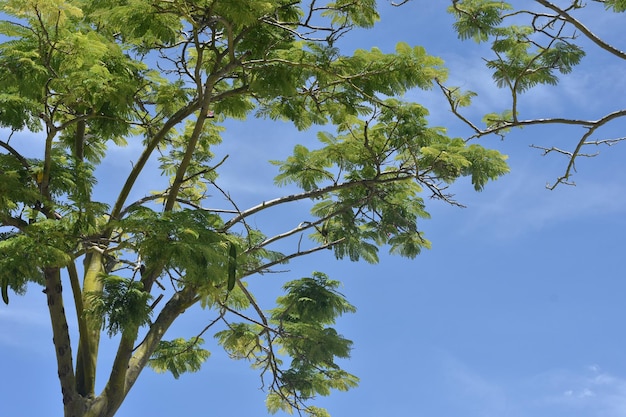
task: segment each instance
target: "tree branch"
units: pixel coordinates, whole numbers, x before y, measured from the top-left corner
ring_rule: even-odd
[[[0,141],[0,146],[4,148],[12,155],[17,159],[18,159],[22,166],[26,169],[30,169],[30,165],[26,158],[23,156],[16,150],[7,142],[3,141]]]
[[[584,145],[588,144],[587,139],[599,128],[605,124],[615,119],[626,115],[626,110],[622,110],[620,111],[614,112],[607,115],[595,122],[588,131],[581,138],[578,142],[576,147],[572,153],[564,174],[560,177],[557,180],[554,184],[546,186],[552,191],[558,184],[567,182],[572,172],[575,171],[575,160]]]
[[[122,363],[118,363],[118,367],[122,368],[127,365],[128,368],[125,374],[125,393],[127,393],[135,382],[140,373],[145,367],[152,354],[155,350],[167,330],[176,318],[197,301],[195,289],[190,287],[185,287],[184,289],[174,294],[162,309],[157,318],[150,327],[142,344],[135,351],[130,360],[127,364]]]
[[[605,42],[592,32],[578,20],[573,17],[566,11],[562,9],[550,2],[545,0],[534,0],[538,3],[556,12],[557,13],[579,30],[588,38],[602,49],[622,59],[626,59],[626,53],[617,49],[609,44]]]
[[[164,124],[161,128],[149,141],[141,155],[134,165],[123,187],[111,212],[111,219],[118,219],[128,196],[134,185],[139,175],[143,170],[151,155],[154,150],[176,125],[180,123],[200,107],[199,99],[195,99],[172,115]]]
[[[340,243],[346,239],[342,238],[307,250],[302,251],[298,251],[289,255],[283,257],[277,260],[269,262],[265,264],[251,270],[246,271],[242,274],[241,278],[262,272],[267,269],[279,264],[284,263],[292,259],[310,254],[325,249],[331,248],[335,245]]]
[[[392,182],[401,181],[414,178],[414,176],[401,176],[396,172],[384,172],[385,178],[368,179],[356,181],[350,181],[332,185],[310,191],[297,194],[293,194],[263,202],[242,212],[224,224],[221,231],[226,231],[239,222],[252,215],[272,207],[291,202],[315,198],[331,192],[358,186],[363,186],[388,183]],[[397,176],[388,177],[390,174],[396,174]]]

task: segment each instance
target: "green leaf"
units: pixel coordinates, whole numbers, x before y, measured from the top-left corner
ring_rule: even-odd
[[[460,39],[464,40],[472,38],[477,42],[483,42],[488,40],[489,36],[495,33],[496,28],[502,21],[502,12],[513,8],[510,4],[502,1],[476,0],[467,0],[463,1],[455,1],[453,6],[449,6],[448,11],[457,17],[454,27]]]
[[[205,341],[201,338],[196,337],[189,340],[178,338],[171,341],[160,341],[157,348],[148,361],[148,365],[157,372],[161,373],[167,371],[171,372],[174,378],[178,379],[181,374],[188,372],[197,372],[210,356],[210,352],[200,347]]]
[[[232,358],[239,359],[245,359],[252,360],[263,351],[260,340],[261,329],[258,325],[246,323],[231,323],[228,329],[216,333],[215,337]]]
[[[290,322],[324,324],[333,324],[337,317],[345,313],[355,312],[356,308],[349,303],[342,294],[337,291],[340,281],[332,280],[326,275],[320,272],[314,272],[312,277],[307,277],[296,280],[290,281],[283,286],[287,294],[277,299],[278,307],[272,311],[272,320],[276,322]]]
[[[100,278],[103,284],[102,292],[94,292],[87,294],[91,307],[86,314],[96,318],[96,323],[101,324],[102,330],[106,329],[109,337],[129,329],[138,328],[149,323],[152,312],[148,303],[153,297],[144,290],[141,282],[115,275],[102,274]]]
[[[605,0],[603,2],[607,10],[612,10],[615,12],[622,12],[626,11],[626,0]]]
[[[267,396],[265,401],[268,412],[275,415],[279,411],[283,411],[289,414],[293,414],[293,408],[285,398],[278,393],[274,391],[270,391]]]

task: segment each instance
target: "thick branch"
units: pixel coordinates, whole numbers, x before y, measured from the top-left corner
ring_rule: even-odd
[[[0,218],[1,226],[11,226],[23,231],[28,225],[29,224],[25,221],[19,218],[4,215],[0,215]]]
[[[178,111],[167,120],[160,130],[154,135],[133,167],[120,193],[111,213],[111,219],[118,219],[120,214],[133,186],[139,175],[143,170],[153,151],[171,130],[200,107],[200,101],[194,100]]]
[[[77,362],[77,390],[79,393],[84,386],[84,384],[78,382],[79,379],[85,378],[85,375],[78,377],[79,373],[84,372],[84,365],[79,367],[78,362],[85,364],[89,363],[89,353],[91,349],[88,348],[90,338],[89,336],[88,325],[85,318],[83,301],[82,298],[82,292],[75,263],[73,261],[68,264],[67,269],[71,285],[75,306],[77,321],[78,323],[80,344],[84,347],[79,349],[78,355],[82,356]],[[95,379],[95,375],[87,376],[87,378]]]
[[[187,287],[181,291],[175,293],[163,308],[157,318],[151,326],[143,342],[135,351],[132,357],[126,357],[127,349],[120,350],[116,357],[110,379],[105,391],[109,398],[110,407],[118,407],[134,384],[161,340],[167,330],[178,316],[181,314],[195,302],[195,289]]]
[[[8,142],[2,141],[0,141],[0,146],[4,148],[17,159],[18,159],[22,166],[27,169],[30,169],[30,165],[25,157],[23,156],[16,150],[11,146],[10,146]]]
[[[180,188],[185,180],[185,175],[193,156],[196,151],[196,146],[204,128],[204,124],[207,118],[211,96],[210,92],[213,86],[211,84],[206,87],[200,108],[200,114],[197,119],[191,137],[188,139],[187,148],[184,155],[179,164],[173,181],[168,192],[168,196],[166,200],[164,210],[167,211],[172,211],[179,193]]]
[[[52,325],[53,339],[57,362],[58,375],[61,386],[65,415],[70,415],[70,411],[76,407],[76,403],[80,398],[76,390],[70,339],[67,320],[64,308],[63,301],[61,277],[59,268],[44,268],[45,286],[44,292],[47,298],[47,303]]]
[[[95,390],[95,383],[100,335],[101,318],[90,315],[83,315],[79,320],[79,339],[77,360],[76,367],[76,383],[78,392],[82,395],[87,396],[93,395]],[[82,291],[81,308],[83,312],[91,308],[91,303],[90,294],[102,292],[102,282],[100,279],[100,274],[103,270],[102,261],[102,253],[95,251],[90,251],[85,255],[84,266],[85,270]],[[79,286],[76,282],[72,286]],[[81,321],[85,322],[81,325]]]

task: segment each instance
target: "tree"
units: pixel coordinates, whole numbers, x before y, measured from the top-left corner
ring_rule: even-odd
[[[576,170],[577,157],[592,157],[598,154],[586,152],[590,147],[611,146],[626,139],[625,137],[605,137],[601,129],[626,117],[626,108],[617,108],[599,117],[576,118],[564,116],[553,116],[538,118],[522,118],[523,114],[528,112],[521,103],[523,94],[540,85],[557,85],[560,76],[570,73],[583,59],[589,49],[596,49],[618,60],[618,65],[626,58],[626,54],[610,42],[594,33],[585,23],[585,9],[593,6],[577,0],[563,1],[563,5],[544,0],[536,0],[532,2],[505,2],[481,0],[452,0],[449,10],[456,18],[455,29],[462,40],[472,39],[477,42],[490,42],[491,56],[484,59],[497,87],[504,89],[510,96],[510,107],[506,110],[493,112],[484,116],[482,124],[471,120],[462,111],[462,107],[469,106],[476,93],[472,91],[463,91],[458,87],[451,87],[437,81],[447,99],[451,110],[473,132],[469,140],[495,134],[503,136],[513,128],[553,125],[583,127],[583,132],[571,146],[565,147],[549,144],[530,145],[541,150],[545,154],[560,154],[568,159],[563,173],[548,188],[553,189],[560,184],[574,184],[571,179]],[[626,11],[626,2],[619,0],[593,0],[609,12],[620,13]],[[604,92],[598,91],[598,96],[603,97]]]
[[[345,55],[335,46],[353,27],[370,27],[378,19],[374,1],[300,2],[281,0],[7,0],[0,2],[7,19],[0,24],[0,123],[5,133],[0,142],[0,211],[1,229],[0,285],[4,302],[9,304],[9,292],[22,293],[35,285],[43,287],[49,312],[65,416],[113,416],[146,366],[177,375],[197,370],[209,356],[202,337],[209,329],[232,358],[248,360],[264,377],[269,411],[298,409],[315,416],[327,413],[307,403],[312,397],[356,386],[357,378],[339,367],[335,359],[349,357],[351,342],[331,327],[337,317],[355,309],[338,291],[339,282],[320,272],[287,282],[273,309],[263,309],[247,285],[250,278],[299,257],[330,248],[338,258],[376,262],[379,247],[387,246],[392,253],[414,258],[429,243],[418,228],[419,220],[428,216],[422,192],[456,205],[446,186],[461,176],[469,176],[476,190],[508,171],[503,154],[446,135],[445,129],[427,126],[425,107],[399,99],[410,88],[427,89],[446,79],[442,61],[426,54],[423,48],[400,43],[391,55],[374,48]],[[337,132],[319,132],[317,144],[297,144],[287,160],[277,162],[276,185],[291,187],[286,195],[243,208],[220,183],[218,172],[228,159],[214,160],[225,121],[253,116],[290,121],[300,130],[331,123]],[[129,143],[142,149],[112,201],[94,192],[99,165],[111,150]],[[308,202],[311,214],[271,235],[254,228],[253,217],[298,202]],[[182,313],[196,304],[216,315],[199,334],[165,341],[165,333]],[[103,334],[118,341],[117,352],[102,392],[95,393],[99,343]],[[169,178],[167,186],[131,201],[140,175],[162,174]],[[74,353],[64,304],[72,296],[80,338]],[[22,130],[41,138],[41,149],[25,149],[12,138]],[[158,172],[148,172],[155,157],[159,162]]]

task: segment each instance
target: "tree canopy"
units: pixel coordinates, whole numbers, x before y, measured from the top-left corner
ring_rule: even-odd
[[[521,119],[517,97],[537,85],[557,83],[557,73],[569,73],[585,54],[569,26],[595,40],[570,13],[582,7],[577,1],[564,9],[543,1],[534,2],[552,12],[513,9],[508,3],[475,0],[450,2],[459,38],[491,43],[496,58],[486,60],[497,86],[511,91],[511,109],[485,116],[485,128],[469,120],[461,111],[475,95],[447,85],[444,63],[420,47],[400,42],[391,54],[374,47],[349,53],[338,46],[353,28],[371,28],[379,18],[375,1],[187,0],[0,0],[5,19],[0,24],[0,125],[3,129],[0,141],[0,285],[4,302],[39,285],[46,294],[65,416],[113,416],[145,367],[175,375],[197,371],[209,357],[204,338],[210,332],[231,358],[246,360],[261,374],[270,412],[298,410],[316,417],[328,414],[310,403],[314,397],[357,386],[358,378],[337,365],[340,359],[349,357],[352,342],[332,327],[339,316],[356,310],[339,291],[340,281],[316,270],[307,277],[289,277],[274,305],[262,305],[250,289],[250,280],[281,270],[287,262],[328,248],[339,259],[377,263],[380,249],[412,259],[430,245],[419,225],[429,216],[425,199],[431,197],[459,206],[447,187],[461,177],[469,177],[475,191],[507,172],[506,156],[480,145],[474,139],[531,124],[566,123],[589,128],[573,151],[544,147],[544,151],[568,154],[570,164],[557,183],[568,181],[583,146],[612,143],[613,139],[590,139],[597,128],[625,114],[621,109],[598,120]],[[227,120],[256,118],[290,122],[300,131],[315,130],[317,142],[296,142],[288,158],[269,161],[276,168],[275,187],[287,190],[246,206],[230,193],[219,171],[229,163],[228,155],[217,158]],[[411,89],[442,89],[453,113],[474,131],[472,138],[451,137],[444,128],[429,125],[427,108],[402,97]],[[173,323],[187,310],[197,305],[214,315],[196,334],[164,338]],[[131,167],[114,180],[99,175],[98,167],[115,150],[129,145],[140,150]],[[310,214],[295,221],[288,219],[271,233],[256,226],[255,217],[298,204],[306,204]],[[102,336],[116,340],[117,353],[107,376],[98,364],[98,348]],[[141,175],[168,178],[162,189],[138,190]],[[18,142],[24,131],[40,139],[38,149],[27,149]],[[531,25],[506,26],[507,20],[527,16]],[[623,12],[625,3],[604,1],[606,8]],[[78,341],[72,341],[68,321],[77,322]],[[96,393],[96,369],[105,382],[103,391]],[[75,305],[76,317],[68,317],[63,303]],[[95,184],[111,184],[106,194],[96,192]],[[619,50],[595,42],[621,59]]]
[[[395,53],[387,54],[375,48],[344,55],[333,44],[353,27],[372,27],[378,15],[373,1],[326,3],[277,1],[20,1],[2,1],[3,11],[10,16],[0,28],[7,39],[0,48],[2,100],[0,122],[7,130],[0,167],[3,195],[0,217],[4,228],[0,266],[3,298],[8,303],[9,291],[24,292],[29,281],[42,285],[47,296],[66,416],[113,416],[145,366],[176,375],[198,369],[208,356],[201,335],[213,325],[222,325],[214,336],[233,358],[249,360],[264,376],[269,411],[301,409],[314,416],[326,413],[305,402],[312,397],[356,386],[357,378],[338,367],[335,359],[349,356],[351,342],[331,327],[338,315],[355,310],[337,291],[338,283],[320,272],[288,283],[273,309],[262,308],[247,287],[248,277],[272,271],[275,266],[328,247],[339,258],[377,262],[379,246],[412,258],[430,244],[418,229],[419,220],[428,216],[421,192],[452,202],[444,187],[461,176],[470,176],[477,191],[508,170],[502,154],[446,135],[444,128],[428,127],[425,107],[398,98],[410,88],[430,88],[446,75],[442,62],[421,48],[399,43]],[[220,186],[219,169],[227,160],[214,161],[224,119],[247,117],[289,120],[300,130],[331,123],[336,132],[320,132],[318,144],[295,144],[292,156],[274,163],[278,170],[276,185],[295,185],[300,191],[243,208]],[[93,193],[98,165],[112,148],[131,143],[143,148],[113,201]],[[249,222],[255,214],[303,200],[311,201],[310,216],[294,224],[281,225],[285,231],[269,236]],[[179,315],[197,303],[217,316],[200,335],[164,341],[162,337]],[[103,392],[94,393],[100,333],[119,338],[119,348]],[[135,201],[128,200],[138,178],[155,156],[159,161],[159,174],[169,177],[168,185]],[[72,353],[62,282],[68,280],[80,330],[77,353]],[[41,137],[41,149],[21,151],[11,140],[11,132],[26,130]]]

